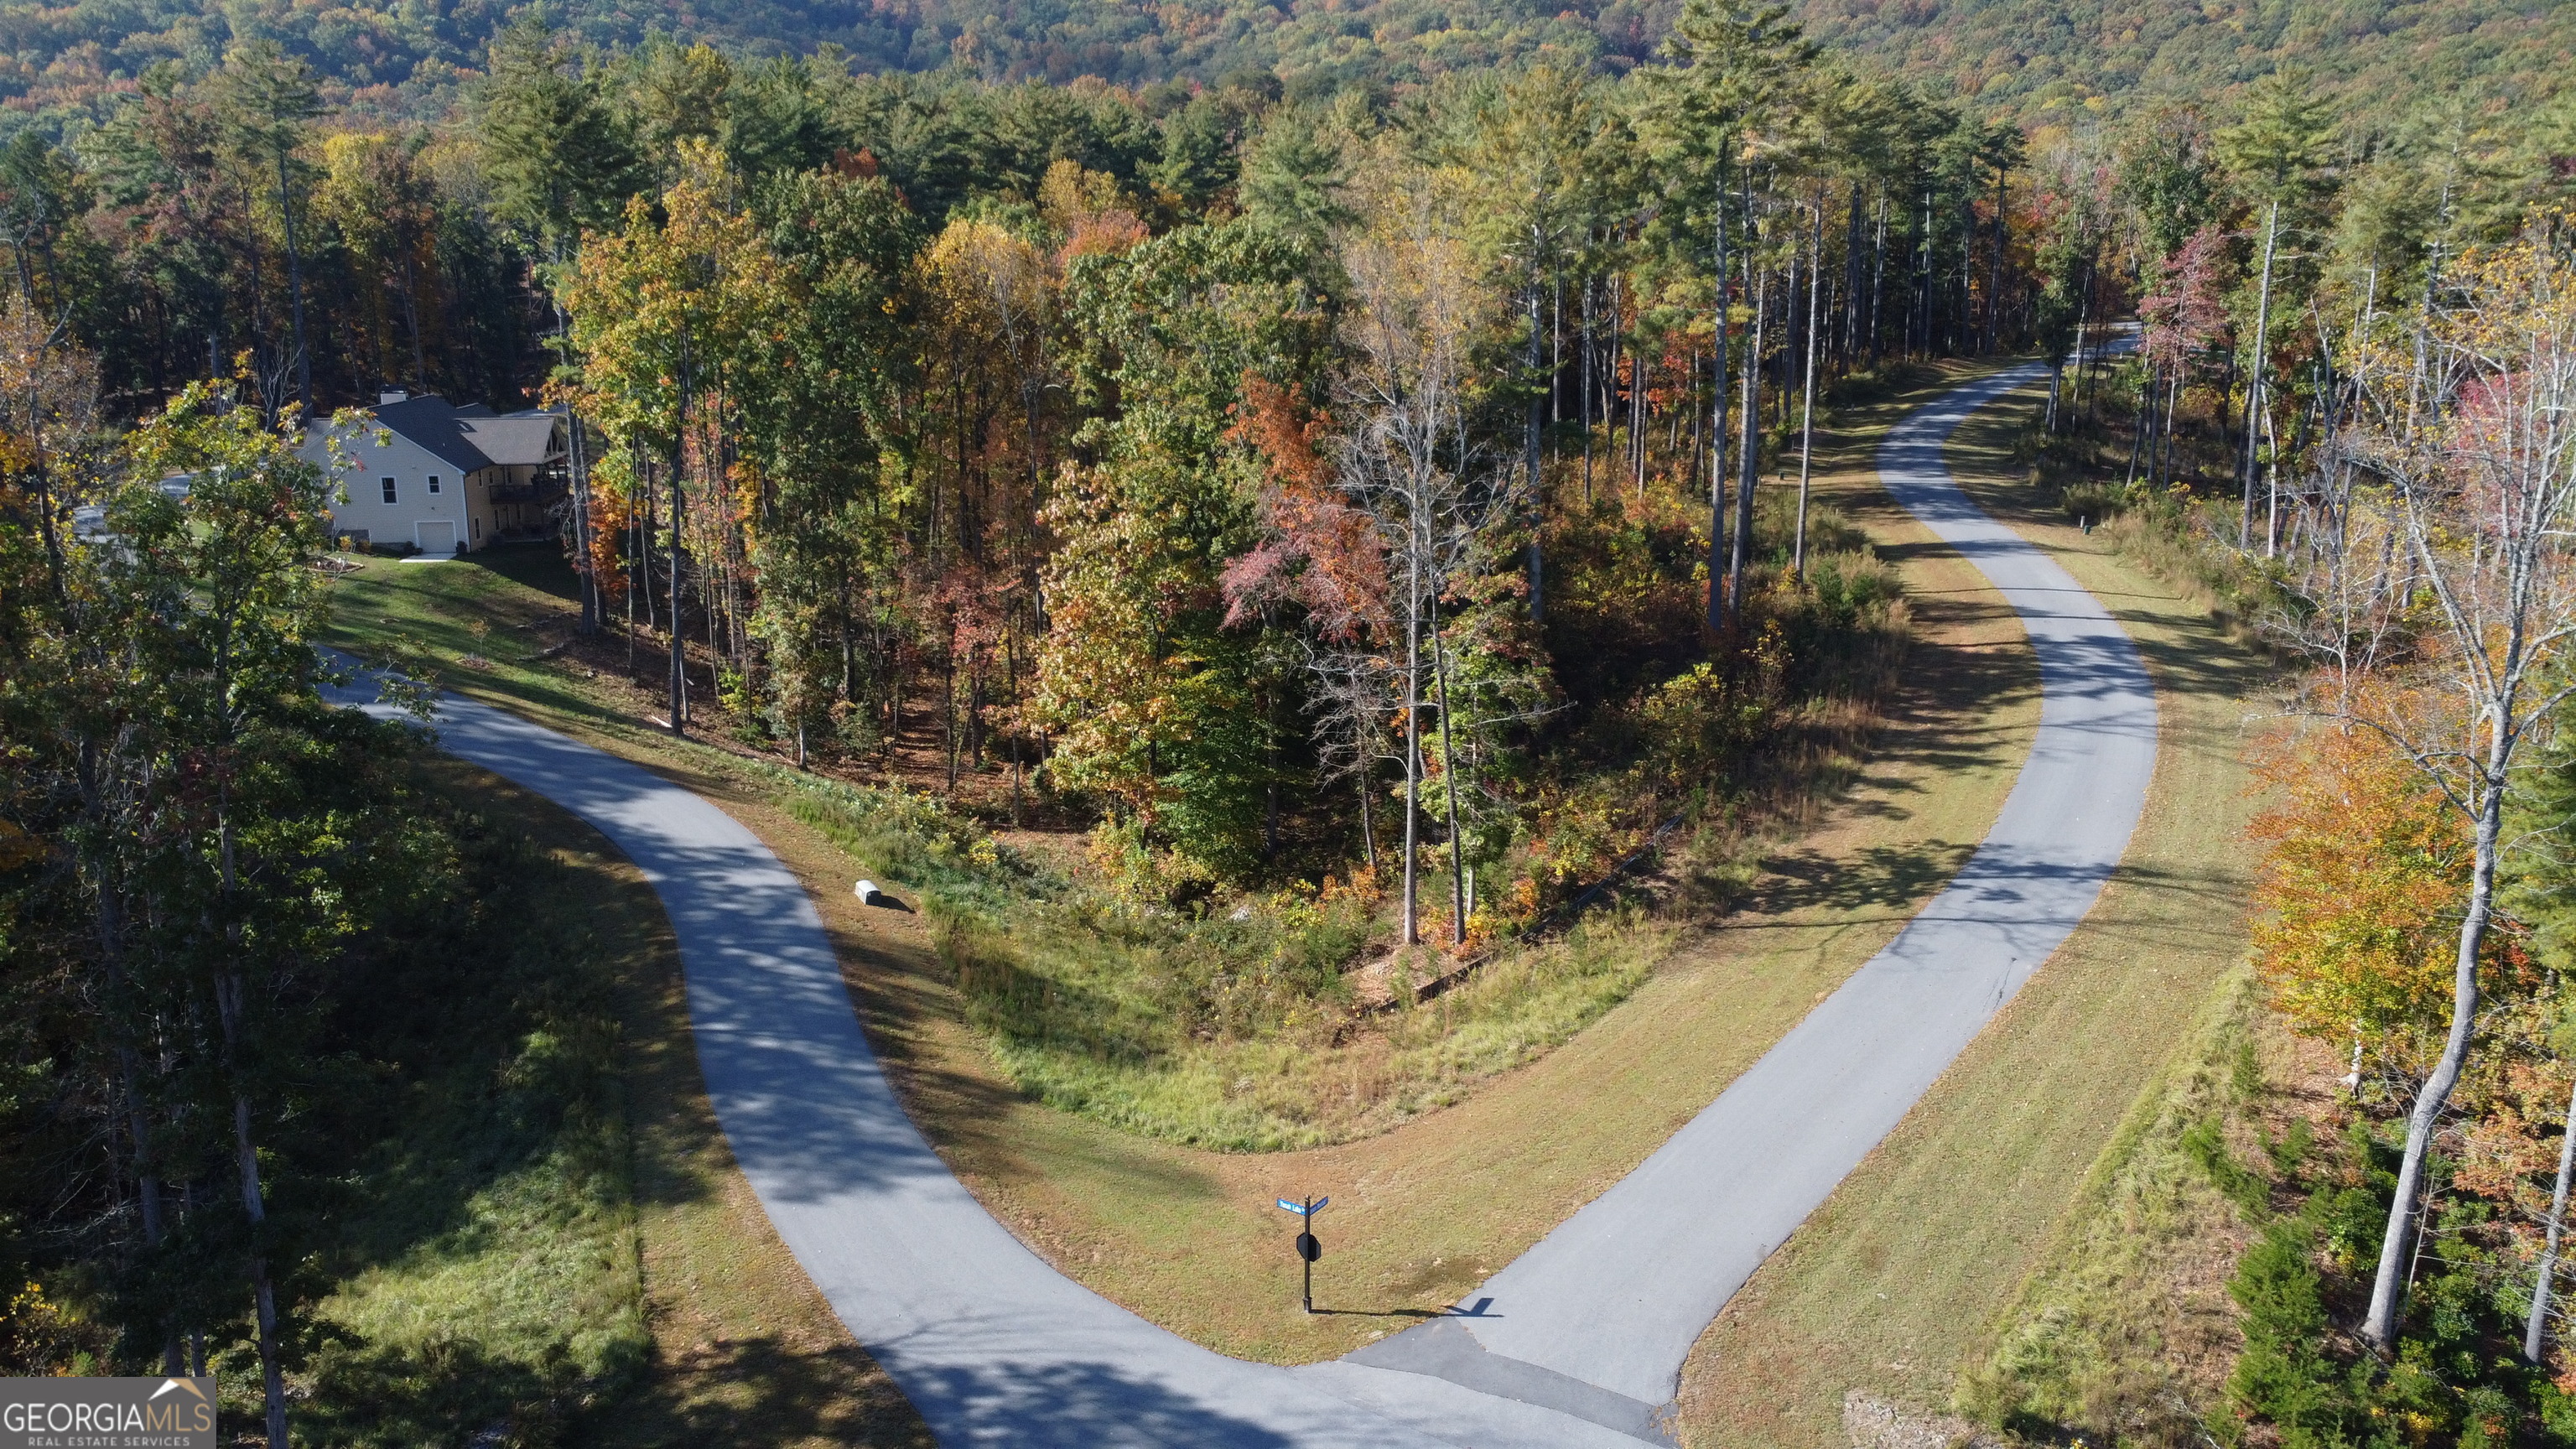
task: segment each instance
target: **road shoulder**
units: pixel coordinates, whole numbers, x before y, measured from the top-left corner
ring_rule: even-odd
[[[2097,1155],[2242,954],[2247,867],[2240,836],[2247,808],[2239,732],[2260,665],[2222,634],[2199,604],[2037,504],[2006,458],[2011,432],[2036,394],[2026,391],[1972,418],[1951,442],[1952,471],[1975,502],[2047,552],[2110,607],[2138,644],[2158,687],[2162,742],[2146,811],[2123,864],[2090,917],[1884,1143],[1759,1272],[1703,1336],[1683,1374],[1682,1410],[1691,1443],[1718,1446],[1840,1445],[1844,1396],[1852,1389],[1919,1410],[1946,1408],[1955,1376],[1989,1352],[1998,1320],[2045,1257]]]

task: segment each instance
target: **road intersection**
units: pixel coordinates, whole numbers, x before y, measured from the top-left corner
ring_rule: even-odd
[[[867,1044],[818,913],[794,877],[754,835],[711,803],[638,766],[492,707],[443,695],[435,724],[442,748],[557,802],[607,835],[645,874],[668,910],[683,959],[692,1027],[706,1087],[737,1160],[783,1240],[857,1340],[885,1367],[944,1444],[1614,1449],[1670,1441],[1665,1421],[1688,1350],[1728,1298],[1883,1138],[2089,911],[2123,854],[2142,810],[2157,751],[2156,700],[2140,654],[2108,610],[2044,553],[1980,511],[1947,474],[1942,445],[1967,413],[2044,374],[2027,364],[1953,390],[1895,426],[1878,453],[1888,492],[1992,581],[2028,631],[2042,671],[2042,717],[2030,754],[1991,832],[1958,875],[1897,937],[1643,1164],[1442,1316],[1334,1362],[1291,1369],[1233,1360],[1175,1336],[1057,1272],[996,1222],[953,1175],[902,1110]]]

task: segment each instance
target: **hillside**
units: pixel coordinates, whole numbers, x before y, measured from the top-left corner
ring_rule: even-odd
[[[2213,0],[2196,6],[2157,0],[1805,0],[1800,6],[1811,35],[1832,49],[1857,51],[1907,73],[1952,79],[1968,92],[2026,109],[2141,92],[2151,95],[2203,95],[2248,81],[2282,62],[2299,63],[2366,107],[2483,82],[2502,91],[2546,93],[2559,82],[2576,47],[2576,5],[2525,0]]]
[[[633,46],[657,32],[707,40],[745,54],[801,54],[838,46],[857,70],[926,70],[963,60],[989,79],[1067,81],[1089,75],[1132,87],[1173,79],[1205,83],[1245,70],[1277,73],[1292,94],[1325,92],[1351,83],[1387,84],[1548,55],[1619,72],[1653,55],[1678,8],[1672,0],[1278,0],[1179,0],[1151,7],[1108,0],[874,0],[863,7],[801,0],[564,0],[544,7],[551,21],[609,49]],[[2234,86],[2288,58],[2356,96],[2394,98],[2481,82],[2515,93],[2551,87],[2576,43],[2576,5],[2528,0],[2218,0],[2194,8],[2143,0],[1803,0],[1797,7],[1817,40],[2026,111],[2130,93],[2201,95]],[[73,5],[0,4],[0,102],[21,115],[77,116],[161,61],[203,72],[233,39],[270,37],[309,59],[365,109],[428,118],[442,111],[499,26],[526,6],[480,0],[439,7],[369,0],[343,7],[174,0],[81,0]]]

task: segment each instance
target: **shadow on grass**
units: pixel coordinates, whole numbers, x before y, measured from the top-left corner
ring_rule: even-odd
[[[2260,690],[2269,676],[2268,666],[2250,649],[2212,649],[2198,632],[2175,630],[2173,617],[2146,608],[2123,606],[2111,610],[2145,659],[2159,690],[2175,694],[2227,698],[2245,698]],[[1994,407],[1971,416],[1950,439],[1949,455],[1964,462],[1952,470],[1963,492],[1992,516],[2020,528],[2061,528],[2068,522],[2061,511],[2049,504],[2044,487],[2020,480],[2012,466],[2013,435],[2025,414],[2012,407]],[[2095,591],[2096,598],[2150,600],[2156,595]],[[2184,601],[2178,592],[2162,596],[2171,603]]]
[[[1758,914],[1774,915],[1821,909],[1845,912],[1872,908],[1909,909],[1959,872],[1975,849],[1974,844],[1932,840],[1909,846],[1872,846],[1847,859],[1802,849],[1766,861],[1769,874],[1754,892]]]
[[[605,872],[605,842],[500,781],[427,753],[411,769],[458,844],[458,875],[450,891],[370,935],[339,973],[326,1059],[367,1063],[315,1098],[305,1130],[332,1144],[337,1178],[311,1265],[341,1289],[323,1316],[345,1332],[318,1353],[303,1414],[321,1442],[393,1446],[456,1442],[506,1420],[514,1442],[550,1443],[581,1404],[621,1393],[639,1375],[647,1347],[630,1263],[620,1266],[619,1228],[628,1198],[619,978],[648,966],[659,917],[643,884]]]
[[[2051,882],[2073,873],[2052,863],[1995,857],[1977,859],[1973,878],[1965,874],[1975,848],[1938,842],[1918,850],[1879,850],[1859,881],[1835,879],[1832,861],[1809,857],[1770,866],[1787,878],[1782,888],[1757,892],[1755,909],[1710,927],[1718,931],[1798,929],[1835,930],[1862,924],[1900,924],[1942,918],[1922,913],[1926,900],[1953,881],[1976,886],[1976,915],[1982,919],[2007,919],[1997,908],[2010,905],[2024,888]],[[2175,872],[2127,861],[2109,873],[2106,886],[2194,898],[2216,898],[2241,886],[2220,871]],[[2132,928],[2174,941],[2231,939],[2239,933],[2226,919],[2215,919],[2205,927],[2190,926],[2164,911],[2143,908],[2135,915],[2096,906],[2083,919],[2096,928],[2114,931]],[[1802,923],[1778,919],[1812,907],[1837,912],[1824,919]]]
[[[579,1436],[579,1443],[634,1449],[661,1449],[665,1446],[774,1445],[802,1443],[932,1446],[936,1441],[885,1376],[873,1372],[870,1358],[856,1346],[802,1347],[771,1336],[693,1344],[656,1362],[646,1387],[595,1414]]]
[[[579,597],[577,577],[559,545],[552,542],[497,545],[466,556],[456,562],[481,570],[577,606]]]
[[[497,1429],[502,1443],[549,1444],[560,1441],[582,1393],[614,1393],[630,1382],[638,1364],[623,1364],[614,1375],[585,1384],[567,1360],[541,1364],[490,1353],[463,1337],[439,1337],[414,1345],[371,1344],[322,1352],[314,1366],[317,1387],[328,1387],[297,1406],[296,1438],[319,1443],[396,1446],[447,1444]],[[255,1434],[256,1421],[238,1427]]]

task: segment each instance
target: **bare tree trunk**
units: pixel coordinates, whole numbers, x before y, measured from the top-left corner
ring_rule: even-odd
[[[1582,290],[1579,349],[1581,364],[1578,397],[1578,425],[1583,435],[1582,474],[1582,494],[1587,509],[1591,503],[1593,463],[1592,408],[1595,385],[1595,319],[1594,294],[1598,279],[1586,277]]]
[[[1378,864],[1378,852],[1374,836],[1372,763],[1364,745],[1356,776],[1359,796],[1365,863],[1373,871]]]
[[[673,451],[670,484],[671,539],[668,554],[670,573],[669,613],[670,621],[668,666],[669,722],[673,735],[685,735],[686,721],[685,641],[682,620],[684,477],[692,377],[690,335],[684,322],[681,339],[680,383],[677,401],[678,428]]]
[[[1739,623],[1745,602],[1745,572],[1748,567],[1760,449],[1759,426],[1761,358],[1767,324],[1768,277],[1755,268],[1748,248],[1748,286],[1754,297],[1754,317],[1744,375],[1734,535],[1731,541],[1727,585],[1729,610]]]
[[[2073,404],[2080,411],[2085,407],[2087,396],[2088,369],[2093,363],[2092,350],[2088,348],[2091,326],[2092,263],[2088,257],[2082,273],[2084,279],[2079,288],[2074,357],[2076,367]]]
[[[250,1098],[240,1076],[247,985],[238,974],[225,974],[215,982],[215,993],[228,1070],[233,1078],[233,1122],[240,1195],[254,1245],[250,1259],[254,1291],[257,1352],[262,1366],[267,1443],[280,1449],[289,1444],[278,1313],[267,1253],[260,1242],[265,1221],[264,1199],[253,1137]]]
[[[2524,1351],[2526,1359],[2536,1364],[2542,1360],[2561,1234],[2570,1191],[2571,1169],[2576,1169],[2576,1090],[2572,1090],[2550,1208],[2547,1215],[2545,1245],[2537,1267],[2537,1275],[2526,1324]]]
[[[2477,959],[2490,918],[2500,830],[2502,780],[2491,756],[2509,747],[2500,727],[2493,743],[2476,826],[2475,864],[2467,912],[2460,929],[2454,972],[2454,1005],[2445,1046],[2409,1117],[2407,1137],[2362,1335],[2383,1353],[2395,1347],[2403,1277],[2418,1224],[2417,1200],[2423,1188],[2424,1162],[2441,1113],[2461,1073],[2470,1048],[2480,996]]]
[[[2276,197],[2267,208],[2258,296],[2257,334],[2247,380],[2246,425],[2240,467],[2242,498],[2239,545],[2240,552],[2249,547],[2256,457],[2265,386],[2269,303],[2276,251],[2279,202]]]
[[[1885,272],[1886,230],[1886,206],[1884,193],[1875,196],[1873,207],[1872,275],[1869,308],[1869,361],[1874,370],[1881,361],[1883,345],[1882,312]]]
[[[569,480],[572,492],[576,552],[578,556],[582,611],[579,632],[595,636],[605,625],[593,543],[589,468],[581,421],[577,412],[567,403],[566,416]]]
[[[1467,938],[1464,868],[1457,785],[1458,763],[1453,744],[1445,666],[1445,647],[1441,638],[1436,588],[1428,602],[1432,635],[1436,687],[1439,695],[1440,734],[1444,755],[1444,777],[1452,874],[1453,944],[1463,945]]]
[[[1411,946],[1419,944],[1417,877],[1418,871],[1417,839],[1421,765],[1419,733],[1420,692],[1419,663],[1421,593],[1419,519],[1407,517],[1409,546],[1406,657],[1405,759],[1406,785],[1402,873],[1402,944]]]
[[[2138,410],[2132,427],[2132,447],[2124,480],[2124,489],[2135,485],[2138,475],[2138,467],[2152,410],[2150,400],[2155,388],[2155,378],[2151,369],[2143,368]]]
[[[1541,440],[1544,400],[1534,386],[1539,373],[1541,321],[1538,285],[1534,271],[1528,295],[1530,335],[1527,350],[1527,364],[1534,382],[1526,420],[1524,474],[1529,493],[1530,531],[1527,552],[1528,609],[1533,626],[1544,623],[1544,578],[1542,538],[1545,521],[1545,502],[1541,463]],[[1532,263],[1535,267],[1537,238],[1534,226]]]
[[[1629,454],[1632,473],[1632,489],[1641,500],[1645,492],[1647,456],[1649,451],[1647,398],[1651,383],[1651,355],[1644,350],[1641,337],[1639,347],[1632,350],[1629,405],[1630,431]]]
[[[2262,439],[2269,447],[2271,457],[2268,462],[2258,459],[2255,465],[2267,483],[2267,519],[2265,555],[2267,559],[2277,556],[2280,540],[2280,487],[2279,464],[2281,448],[2268,407],[2258,416]]]
[[[1997,174],[1996,207],[1988,268],[1987,315],[1982,351],[1990,356],[1999,347],[2002,298],[2003,264],[2007,243],[2007,170],[1998,165]]]
[[[1600,380],[1600,399],[1604,474],[1611,474],[1613,466],[1606,455],[1611,444],[1618,439],[1621,396],[1620,362],[1624,343],[1623,276],[1615,271],[1606,280],[1606,336],[1603,341],[1604,356]],[[1604,478],[1604,488],[1616,488],[1609,478]]]
[[[2410,442],[2414,439],[2428,367],[2428,349],[2434,303],[2441,286],[2450,211],[2451,188],[2447,178],[2443,187],[2438,215],[2439,223],[2428,260],[2426,281],[2420,302],[2413,341],[2413,364],[2410,379],[2403,437]]]
[[[303,281],[289,178],[288,154],[282,148],[277,157],[283,227],[289,266],[292,328],[298,395],[306,421],[313,417],[309,357],[305,334]]]

